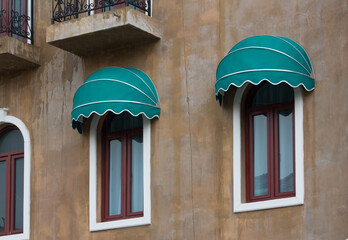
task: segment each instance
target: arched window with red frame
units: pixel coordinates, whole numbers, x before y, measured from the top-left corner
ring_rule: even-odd
[[[293,88],[284,83],[277,85],[273,85],[267,82],[265,82],[257,86],[253,86],[250,90],[246,100],[245,109],[245,129],[246,149],[245,156],[246,162],[245,166],[246,172],[246,202],[260,201],[295,196],[295,166],[294,121],[294,92]]]
[[[23,207],[24,173],[24,141],[20,130],[13,126],[9,126],[0,130],[0,236],[22,233],[23,231]]]
[[[139,217],[143,217],[143,126],[143,120],[141,115],[134,117],[126,111],[121,114],[117,115],[109,113],[104,121],[102,129],[102,209],[101,213],[102,221],[109,221]]]

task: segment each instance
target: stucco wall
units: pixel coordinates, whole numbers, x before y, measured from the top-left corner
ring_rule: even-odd
[[[45,32],[50,23],[51,1],[37,0],[35,4],[35,45],[41,47],[41,67],[31,70],[0,75],[0,106],[9,108],[9,114],[20,118],[29,129],[32,143],[31,202],[31,240],[44,239],[91,239],[262,239],[348,239],[348,27],[348,2],[343,0],[305,0],[301,1],[253,0],[234,1],[228,0],[177,1],[153,0],[153,17],[163,22],[163,38],[159,41],[120,50],[107,50],[82,58],[46,44]],[[215,73],[218,63],[233,45],[247,37],[261,34],[289,37],[302,45],[310,56],[316,77],[315,91],[304,94],[304,110],[305,204],[301,206],[235,214],[232,208],[232,108],[234,89],[226,94],[223,108],[216,102],[214,93]],[[89,214],[88,192],[89,166],[88,152],[89,146],[88,136],[89,122],[85,123],[83,136],[71,129],[70,118],[73,95],[89,74],[103,67],[122,66],[139,68],[147,73],[156,85],[161,103],[161,118],[152,121],[152,146],[151,157],[152,225],[90,233],[88,228]]]

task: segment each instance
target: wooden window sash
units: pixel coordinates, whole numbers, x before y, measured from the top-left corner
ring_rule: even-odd
[[[275,150],[274,154],[275,158],[275,191],[274,195],[278,198],[295,196],[296,190],[296,186],[295,182],[296,176],[295,165],[296,167],[295,160],[295,119],[294,106],[289,104],[274,109],[274,120],[275,124],[274,139],[278,139],[275,143]],[[279,177],[279,125],[279,112],[284,110],[291,110],[292,112],[292,142],[293,160],[293,185],[294,187],[293,191],[286,192],[280,193],[280,191],[279,184],[280,186]]]
[[[295,176],[296,173],[295,168],[295,124],[294,105],[294,101],[272,104],[264,106],[248,107],[249,104],[255,92],[254,88],[248,96],[246,101],[245,122],[245,168],[246,190],[246,202],[251,202],[269,200],[295,196],[296,191]],[[278,113],[283,110],[288,110],[288,109],[292,111],[293,116],[292,121],[292,128],[293,134],[292,138],[293,144],[293,170],[294,174],[293,181],[294,191],[281,193],[279,191],[279,139]],[[268,195],[256,196],[254,194],[254,164],[253,141],[253,116],[267,113],[267,136],[268,182]]]
[[[134,129],[115,131],[117,132],[106,133],[106,127],[110,121],[107,118],[103,127],[104,136],[102,140],[102,183],[102,212],[101,216],[103,222],[107,221],[111,221],[139,217],[143,216],[143,211],[131,213],[131,180],[130,176],[131,172],[131,137],[134,136],[143,134],[143,128],[134,128]],[[121,147],[122,151],[121,156],[121,214],[109,216],[109,173],[110,141],[116,139],[121,139]]]
[[[6,167],[6,175],[5,192],[6,196],[5,201],[5,231],[2,233],[0,233],[0,236],[4,236],[9,235],[23,233],[23,229],[19,230],[14,230],[14,209],[15,205],[14,201],[15,187],[15,160],[18,158],[24,157],[24,151],[22,150],[23,151],[18,151],[1,154],[0,155],[0,161],[5,161]],[[6,130],[13,129],[17,129],[15,128],[10,127]]]
[[[131,212],[131,202],[132,198],[131,193],[131,171],[132,165],[131,167],[132,157],[132,137],[134,136],[143,135],[143,130],[142,128],[138,128],[136,129],[131,129],[131,130],[127,132],[127,158],[127,210],[127,216],[132,217],[139,217],[143,216],[143,211],[133,212]]]

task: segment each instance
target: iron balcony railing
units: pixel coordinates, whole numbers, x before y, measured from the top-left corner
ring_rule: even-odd
[[[33,21],[32,6],[33,0],[0,0],[0,37],[7,35],[24,41],[31,40],[28,42],[33,43]]]
[[[131,7],[147,15],[151,16],[151,0],[52,0],[52,24],[55,22],[61,22],[77,18],[82,14],[88,15],[96,13],[108,11],[119,8],[127,6]]]

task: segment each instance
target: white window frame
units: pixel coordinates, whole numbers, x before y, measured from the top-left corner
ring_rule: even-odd
[[[233,183],[233,199],[234,211],[235,213],[242,212],[260,210],[284,207],[299,205],[304,204],[304,161],[303,138],[303,99],[301,87],[294,88],[294,96],[295,136],[295,186],[295,197],[267,200],[248,203],[242,201],[242,178],[246,176],[242,172],[242,154],[242,149],[241,134],[244,129],[241,129],[242,114],[241,116],[242,99],[248,84],[248,82],[241,87],[237,89],[234,99],[233,108]]]
[[[32,1],[28,0],[27,0],[28,2],[28,17],[31,17],[29,18],[32,19]],[[33,25],[32,27],[32,21],[33,20],[30,20],[28,24],[27,30],[28,32],[31,28],[32,30]],[[30,44],[32,44],[32,41],[29,39],[27,39],[27,43]],[[34,38],[34,36],[31,37]],[[33,31],[32,32],[33,34]]]
[[[151,224],[151,191],[150,187],[151,183],[151,170],[150,157],[151,151],[150,152],[151,143],[150,145],[151,137],[151,121],[143,116],[143,201],[144,207],[143,212],[143,216],[141,217],[119,220],[110,221],[106,222],[97,222],[97,161],[97,148],[98,124],[101,117],[95,114],[93,117],[90,128],[90,161],[89,184],[89,201],[90,209],[89,207],[90,226],[89,224],[90,231],[96,231],[129,227],[131,227]]]
[[[8,109],[6,108],[0,108],[0,126],[4,124],[10,124],[16,126],[20,131],[23,137],[24,141],[24,181],[23,204],[23,233],[3,236],[0,236],[0,240],[29,240],[30,232],[30,190],[31,158],[31,154],[30,137],[29,132],[24,123],[19,119],[13,116],[7,115]]]

